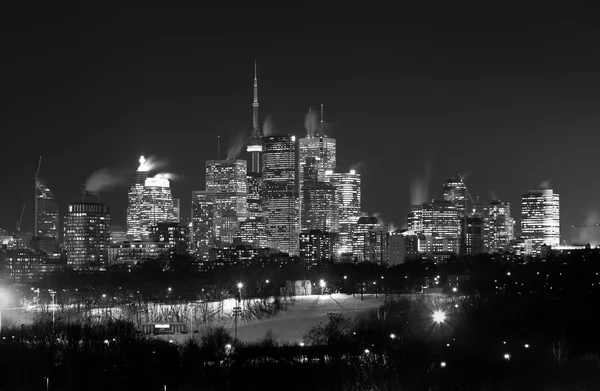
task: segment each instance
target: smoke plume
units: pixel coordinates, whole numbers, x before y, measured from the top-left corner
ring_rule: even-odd
[[[411,183],[410,187],[411,201],[411,205],[420,205],[428,201],[428,189],[430,180],[431,170],[431,164],[429,161],[426,165],[424,174],[420,176],[415,177]]]
[[[86,180],[86,191],[91,192],[96,192],[108,190],[123,185],[127,185],[131,180],[132,173],[128,170],[118,169],[107,167],[96,171]]]
[[[544,181],[539,185],[540,189],[549,189],[551,187],[551,183],[549,179]]]
[[[243,149],[245,145],[246,140],[245,137],[243,133],[238,133],[238,134],[234,136],[231,142],[231,144],[227,151],[227,157],[225,157],[229,160],[231,159],[235,159],[239,156]]]
[[[578,245],[584,245],[589,244],[593,246],[600,245],[600,226],[598,225],[600,222],[600,215],[599,210],[593,209],[586,212],[585,217],[584,224],[579,226],[572,227],[571,238],[573,244]]]
[[[318,126],[318,118],[317,114],[315,110],[309,109],[309,110],[305,116],[305,120],[304,123],[307,134],[307,137],[311,137],[316,135],[317,134]]]
[[[143,171],[152,171],[160,169],[165,167],[168,165],[168,161],[165,159],[159,159],[154,155],[149,157],[145,158],[145,162],[141,165],[140,166],[138,170]]]
[[[182,180],[183,178],[183,176],[172,173],[166,172],[162,172],[157,174],[152,178],[165,179],[167,179],[171,181],[175,181]]]
[[[366,164],[362,162],[358,162],[350,166],[350,170],[354,170],[359,173],[360,173],[360,171],[365,165]]]
[[[265,136],[270,136],[275,134],[275,129],[271,114],[270,116],[269,114],[265,119],[262,128],[264,137]]]

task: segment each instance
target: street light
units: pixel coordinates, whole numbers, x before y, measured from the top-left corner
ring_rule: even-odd
[[[441,367],[444,368],[447,366],[446,362],[444,361],[443,360],[440,364]]]
[[[434,322],[439,324],[443,323],[446,319],[446,315],[444,311],[440,310],[435,310],[432,316],[432,318]]]
[[[238,319],[239,313],[241,309],[240,305],[241,299],[241,290],[243,287],[243,283],[238,281],[237,285],[238,291],[238,305],[234,308],[235,322],[235,338],[233,339],[237,340],[238,334]]]
[[[457,292],[457,288],[455,286],[453,289],[452,287],[452,290],[455,294]]]
[[[321,289],[321,293],[322,295],[326,286],[326,283],[322,278],[319,282],[319,284]]]

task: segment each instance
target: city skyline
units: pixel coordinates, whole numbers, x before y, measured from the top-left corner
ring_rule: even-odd
[[[73,66],[53,75],[52,82],[15,68],[20,64],[47,66],[45,73],[66,62],[65,54],[78,43],[50,28],[48,36],[66,39],[53,44],[58,50],[56,62],[35,50],[23,57],[19,47],[10,47],[15,61],[3,66],[15,70],[5,92],[8,101],[1,124],[7,133],[5,144],[20,146],[3,152],[0,163],[11,168],[3,174],[12,191],[0,195],[0,227],[12,232],[26,201],[23,232],[33,231],[32,181],[39,155],[45,156],[40,177],[56,197],[62,220],[68,204],[80,197],[81,184],[94,172],[104,168],[129,169],[141,154],[171,159],[168,169],[187,178],[172,182],[173,196],[181,199],[183,215],[188,217],[192,191],[204,188],[203,161],[217,158],[217,136],[221,134],[221,158],[234,143],[237,134],[250,135],[253,62],[258,61],[262,127],[271,114],[276,132],[305,137],[304,118],[309,106],[315,111],[324,103],[329,135],[338,141],[338,167],[347,170],[357,165],[363,179],[363,210],[403,227],[413,194],[435,198],[440,184],[458,173],[471,173],[464,178],[471,193],[485,202],[497,198],[510,203],[519,228],[521,195],[549,179],[552,187],[561,195],[561,235],[568,240],[569,226],[586,223],[586,213],[599,207],[593,195],[599,190],[586,179],[593,176],[595,125],[592,90],[600,81],[592,72],[599,58],[582,50],[587,39],[581,26],[571,30],[568,22],[553,27],[538,23],[539,32],[521,32],[518,20],[499,26],[499,16],[477,37],[444,49],[438,42],[446,42],[440,33],[428,28],[420,39],[412,34],[427,24],[424,16],[415,15],[415,25],[404,26],[414,40],[400,39],[399,46],[407,51],[393,50],[386,56],[368,51],[370,43],[389,49],[403,28],[361,26],[342,39],[348,28],[341,26],[339,35],[314,22],[309,26],[294,22],[282,39],[290,45],[278,50],[274,40],[259,36],[251,49],[242,49],[249,40],[236,33],[208,44],[208,53],[220,53],[220,47],[232,46],[231,54],[203,58],[187,53],[202,41],[197,34],[182,40],[180,30],[162,38],[172,46],[148,38],[148,48],[131,49],[143,59],[153,59],[156,52],[171,58],[146,65],[122,53],[128,45],[112,37],[101,43],[96,34],[105,30],[123,31],[126,42],[146,42],[121,20],[94,26],[98,31],[73,26],[82,36],[90,39],[90,50],[74,54]],[[113,223],[125,228],[126,191],[128,184],[101,193],[102,201],[111,207]],[[91,50],[117,46],[116,56],[100,66]],[[452,36],[461,33],[435,14],[430,22]],[[463,44],[470,48],[486,38],[494,38],[476,54],[460,52]],[[305,56],[300,49],[312,46],[317,60],[297,60]],[[445,70],[434,64],[437,57],[450,57]],[[420,176],[428,183],[428,192],[417,190]],[[166,21],[169,26],[186,18],[177,14]],[[535,69],[540,74],[529,78],[525,86],[516,86]],[[93,65],[92,71],[80,71],[74,66]],[[416,49],[419,44],[433,51],[428,55]],[[159,84],[147,98],[141,91]],[[339,39],[335,57],[327,53]],[[75,75],[84,82],[75,85],[68,81]],[[490,153],[490,146],[499,145],[497,154]],[[475,30],[476,21],[462,27]],[[504,58],[506,63],[494,65],[496,58]],[[93,140],[90,148],[75,148]],[[539,61],[553,54],[553,62]],[[31,128],[36,138],[21,130]],[[530,44],[534,54],[524,53]],[[591,185],[590,192],[577,190]],[[423,142],[423,132],[432,135]],[[544,90],[540,82],[550,80]],[[570,137],[559,137],[567,129]],[[383,39],[387,28],[391,38]],[[11,27],[13,32],[27,26]],[[134,21],[143,28],[146,22]]]

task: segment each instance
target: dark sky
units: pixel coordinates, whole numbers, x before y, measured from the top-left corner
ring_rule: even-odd
[[[428,198],[437,196],[446,177],[463,172],[472,195],[488,201],[492,194],[513,204],[513,215],[520,215],[520,195],[548,179],[561,197],[562,238],[569,239],[569,226],[584,221],[587,213],[599,207],[600,183],[597,178],[600,114],[600,67],[598,13],[589,9],[471,9],[465,8],[399,9],[279,8],[244,8],[152,9],[60,9],[52,2],[52,8],[2,9],[0,20],[2,39],[0,106],[2,189],[0,193],[0,227],[13,231],[23,203],[28,200],[24,230],[33,229],[32,182],[39,155],[43,155],[41,175],[56,196],[62,211],[80,193],[82,184],[95,171],[104,167],[135,170],[140,153],[170,160],[167,170],[186,177],[172,184],[174,196],[182,199],[184,214],[188,216],[192,190],[204,189],[204,160],[216,158],[216,135],[221,134],[223,155],[231,138],[240,132],[251,133],[253,60],[258,60],[261,122],[270,113],[278,132],[304,135],[304,116],[310,106],[325,105],[325,116],[338,143],[338,162],[343,169],[359,163],[363,179],[363,209],[403,226],[413,182],[430,168]],[[101,195],[111,208],[114,223],[124,226],[127,186],[119,186]]]

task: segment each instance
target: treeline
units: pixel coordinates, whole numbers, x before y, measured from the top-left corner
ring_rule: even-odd
[[[69,325],[52,322],[50,314],[42,314],[31,326],[3,329],[0,350],[1,385],[3,390],[42,390],[48,385],[50,390],[94,390],[98,389],[167,390],[549,390],[600,390],[600,347],[596,324],[597,293],[579,294],[566,291],[559,298],[537,293],[525,295],[508,291],[499,294],[387,300],[380,308],[362,313],[352,320],[342,313],[330,315],[330,320],[307,331],[302,344],[277,341],[269,332],[262,341],[250,344],[236,342],[223,328],[209,328],[182,344],[140,335],[131,323],[115,321],[100,325]],[[433,323],[433,313],[442,311],[446,317],[442,323]]]

